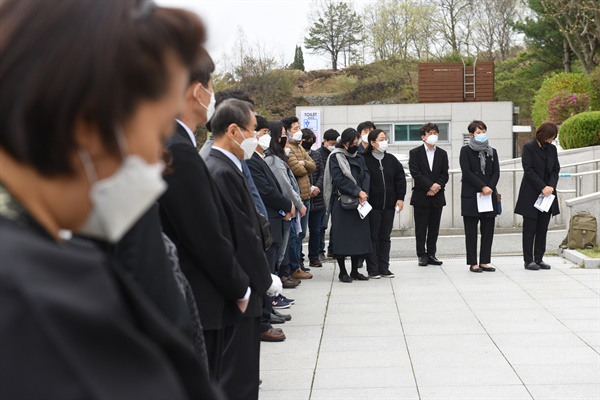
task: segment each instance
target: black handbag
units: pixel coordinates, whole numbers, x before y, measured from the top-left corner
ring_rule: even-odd
[[[340,194],[340,201],[342,209],[347,210],[356,210],[358,207],[359,202],[358,201],[358,197],[354,197],[346,194]]]

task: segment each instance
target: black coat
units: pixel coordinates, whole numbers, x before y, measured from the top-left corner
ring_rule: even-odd
[[[164,317],[126,273],[107,259],[106,254],[89,241],[75,239],[59,244],[47,235],[0,216],[0,344],[0,399],[177,399],[222,397],[212,387],[192,350],[190,342]]]
[[[461,202],[461,216],[484,217],[496,217],[498,208],[496,187],[500,176],[499,163],[497,152],[493,148],[493,157],[486,156],[485,174],[482,173],[480,164],[479,153],[473,150],[467,144],[461,148],[459,160],[462,173]],[[492,202],[494,211],[481,213],[478,212],[477,201],[477,193],[481,191],[486,185],[493,190],[492,197]]]
[[[274,243],[281,243],[283,239],[283,217],[279,212],[280,210],[288,214],[291,210],[292,206],[292,202],[283,195],[281,188],[270,168],[259,154],[255,152],[251,158],[246,161],[247,165],[251,172],[255,184],[262,200],[267,210],[269,221],[271,225],[272,237]]]
[[[163,230],[176,246],[179,254],[181,268],[193,289],[204,330],[214,330],[235,324],[242,315],[235,301],[245,296],[250,280],[235,257],[231,234],[218,190],[205,165],[185,130],[178,123],[176,132],[167,142],[167,148],[172,155],[171,173],[164,175],[169,187],[159,200],[161,219]]]
[[[222,151],[212,148],[206,161],[207,167],[217,186],[227,218],[227,223],[232,236],[235,257],[250,279],[251,294],[249,305],[243,316],[249,318],[261,316],[262,312],[263,298],[272,281],[270,269],[263,246],[260,223],[258,217],[258,211],[254,202],[250,188],[242,171]]]
[[[352,175],[356,182],[356,184],[343,174],[340,167],[336,155],[330,158],[329,164],[332,182],[332,206],[331,215],[332,221],[331,240],[334,254],[340,256],[360,255],[370,253],[371,249],[371,240],[370,233],[369,218],[361,219],[357,210],[344,210],[341,206],[338,193],[346,194],[357,197],[361,190],[369,194],[370,182],[369,170],[366,167],[363,157],[357,154],[355,158],[347,157],[350,167]]]
[[[545,185],[555,188],[553,194],[556,195],[556,190],[559,177],[560,166],[556,147],[552,144],[548,144],[545,149],[539,147],[535,139],[523,146],[522,155],[522,164],[524,172],[515,209],[515,213],[524,216],[522,217],[537,218],[538,210],[533,206]],[[559,215],[559,210],[558,199],[555,199],[549,211],[553,215]]]
[[[311,176],[311,181],[313,185],[319,188],[320,192],[319,194],[311,199],[311,209],[316,211],[325,209],[325,205],[323,195],[323,182],[325,170],[326,163],[328,157],[331,152],[326,146],[322,146],[316,150],[310,152],[309,154],[315,163],[316,167],[315,172]]]
[[[426,207],[431,206],[438,207],[442,207],[446,205],[444,192],[445,186],[449,179],[449,165],[447,152],[437,146],[434,154],[433,171],[430,169],[424,145],[421,145],[409,151],[409,168],[413,181],[411,204],[416,207]],[[434,196],[427,196],[427,192],[434,183],[438,183],[441,187],[440,191]]]
[[[379,210],[388,209],[394,209],[397,201],[400,200],[404,201],[406,190],[406,182],[405,173],[402,165],[395,156],[385,153],[381,161],[375,158],[371,151],[364,153],[365,162],[370,174],[370,188],[368,201],[374,208]]]

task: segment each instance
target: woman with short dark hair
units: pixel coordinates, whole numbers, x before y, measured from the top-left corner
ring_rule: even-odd
[[[358,154],[358,145],[360,136],[356,130],[348,128],[341,134],[341,139],[329,156],[325,169],[324,186],[324,197],[326,206],[331,207],[332,225],[331,241],[335,259],[337,260],[340,271],[339,276],[340,281],[350,283],[354,280],[368,280],[369,278],[358,272],[358,260],[371,252],[371,244],[369,222],[368,218],[361,218],[356,208],[352,209],[344,209],[341,204],[342,194],[357,199],[360,204],[367,202],[370,185],[370,176],[363,157]],[[349,276],[345,266],[345,256],[351,256],[351,272]]]
[[[556,195],[556,188],[559,178],[560,166],[556,148],[552,143],[558,133],[558,128],[555,123],[545,122],[536,129],[534,140],[524,145],[522,153],[522,163],[524,172],[515,209],[515,213],[523,216],[523,229],[522,238],[524,262],[524,268],[530,270],[548,269],[552,267],[543,261],[546,245],[546,239],[549,222],[551,217],[559,214],[558,199],[555,198],[548,212],[539,211],[534,205],[539,196]]]
[[[150,1],[33,1],[5,0],[0,7],[0,88],[0,268],[0,339],[0,398],[90,399],[127,398],[162,398],[177,399],[222,397],[212,387],[191,348],[191,344],[159,312],[130,277],[91,242],[79,239],[63,240],[66,229],[116,243],[164,190],[161,159],[162,142],[170,135],[188,79],[191,66],[205,40],[205,29],[197,17],[187,11],[157,7]]]

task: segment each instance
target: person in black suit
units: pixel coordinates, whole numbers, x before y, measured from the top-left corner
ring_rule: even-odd
[[[436,146],[439,133],[438,125],[431,123],[426,123],[420,129],[423,145],[409,151],[409,168],[413,181],[411,204],[414,208],[414,213],[416,244],[416,248],[420,266],[435,265],[442,265],[442,261],[438,260],[435,256],[437,248],[436,246],[441,218],[442,209],[446,204],[444,193],[444,189],[449,177],[448,173],[449,167],[447,152]]]
[[[218,382],[221,376],[223,352],[234,331],[234,327],[247,307],[250,280],[235,257],[230,228],[216,186],[197,150],[192,129],[198,125],[207,121],[207,112],[212,90],[211,74],[215,67],[207,53],[196,65],[190,76],[190,83],[185,94],[185,104],[174,134],[165,142],[172,159],[170,167],[171,171],[164,176],[169,188],[159,200],[161,221],[164,232],[177,248],[181,269],[192,287],[203,327],[211,378]]]
[[[260,346],[260,318],[262,314],[263,297],[274,281],[269,266],[263,246],[261,235],[261,229],[256,206],[252,198],[252,194],[242,169],[241,161],[250,158],[254,153],[258,143],[255,137],[256,120],[250,103],[235,99],[228,99],[219,106],[211,121],[214,144],[206,161],[207,166],[218,188],[221,201],[227,217],[227,223],[231,230],[234,247],[233,254],[249,277],[251,290],[249,305],[224,355],[224,363],[228,367],[223,377],[223,386],[226,393],[231,399],[258,399]],[[285,207],[290,207],[288,202]]]
[[[544,122],[536,131],[534,140],[524,145],[522,153],[522,163],[524,172],[515,209],[515,213],[523,215],[523,234],[522,238],[524,262],[525,268],[531,270],[548,269],[552,267],[543,261],[546,245],[546,237],[550,218],[560,213],[557,199],[555,198],[548,212],[542,212],[535,208],[534,204],[540,195],[547,196],[551,194],[556,195],[556,189],[559,177],[560,166],[556,148],[552,143],[558,132],[558,128],[554,123]]]
[[[461,214],[464,220],[467,261],[471,272],[493,272],[496,268],[488,266],[491,260],[491,251],[493,239],[495,218],[498,212],[497,195],[496,187],[500,175],[497,151],[490,146],[487,136],[487,126],[481,121],[472,121],[467,128],[471,138],[467,144],[461,148],[459,161],[462,173],[461,204]],[[478,199],[480,195],[491,196],[493,211],[484,212],[478,212]],[[481,243],[479,262],[477,262],[477,228],[480,223]]]

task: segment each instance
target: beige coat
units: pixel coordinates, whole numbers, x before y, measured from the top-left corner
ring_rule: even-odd
[[[315,171],[316,167],[315,163],[302,146],[298,143],[290,143],[291,150],[289,156],[288,163],[293,173],[296,178],[301,192],[300,195],[303,201],[311,198],[310,188],[311,184],[309,175]],[[300,165],[300,161],[304,161],[306,165]]]

